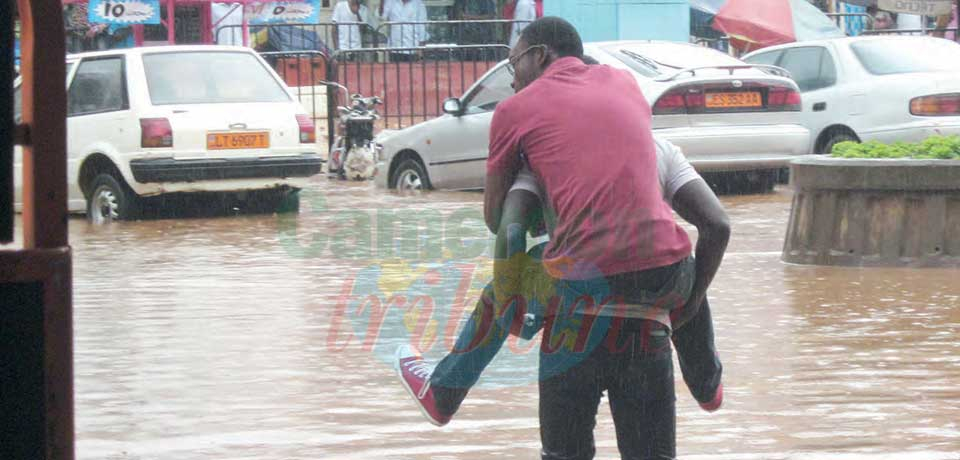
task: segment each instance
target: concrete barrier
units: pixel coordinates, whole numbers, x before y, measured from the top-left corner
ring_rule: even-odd
[[[791,184],[795,192],[782,255],[784,262],[801,264],[857,266],[960,267],[960,161],[946,160],[861,160],[824,157],[812,157],[792,161],[791,168]]]

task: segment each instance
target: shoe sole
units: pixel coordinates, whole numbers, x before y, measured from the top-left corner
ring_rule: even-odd
[[[402,369],[399,365],[395,366],[397,375],[408,394],[413,399],[415,404],[422,414],[429,422],[435,426],[440,427],[444,426],[446,424],[441,423],[433,418],[419,401],[419,399],[407,382],[402,373]]]

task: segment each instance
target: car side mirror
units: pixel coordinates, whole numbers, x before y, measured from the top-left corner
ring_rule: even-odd
[[[461,101],[457,98],[449,98],[444,101],[443,108],[443,112],[454,116],[459,116],[463,114],[463,109]]]

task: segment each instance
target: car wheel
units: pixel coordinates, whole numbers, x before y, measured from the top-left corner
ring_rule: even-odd
[[[395,189],[401,192],[417,192],[430,189],[431,188],[428,176],[421,163],[415,159],[409,158],[402,161],[395,171],[393,177],[391,188]]]
[[[856,137],[845,131],[840,131],[831,135],[829,139],[823,144],[823,148],[816,153],[822,155],[827,155],[831,154],[834,146],[839,143],[848,141],[855,142],[860,142]]]
[[[140,201],[136,193],[116,179],[113,175],[104,173],[96,176],[90,186],[91,193],[87,200],[87,217],[90,222],[97,224],[103,224],[118,220],[131,220],[137,218],[140,210]]]

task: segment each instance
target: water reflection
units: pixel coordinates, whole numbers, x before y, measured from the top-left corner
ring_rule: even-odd
[[[444,242],[440,258],[406,257],[399,245],[380,246],[377,211],[422,217],[398,224],[396,235],[418,251],[430,249],[414,229],[438,220],[445,224],[458,212],[480,216],[481,195],[470,193],[436,193],[414,198],[384,194],[364,184],[332,184],[320,179],[295,220],[266,216],[136,222],[96,228],[71,220],[71,240],[75,250],[76,385],[78,452],[81,459],[345,458],[444,459],[536,458],[539,444],[536,383],[529,378],[536,359],[519,351],[501,356],[450,426],[438,430],[425,422],[395,380],[383,354],[414,331],[439,354],[449,341],[458,305],[469,305],[489,275],[488,259]],[[719,346],[726,365],[724,409],[715,414],[702,413],[678,380],[678,447],[683,459],[956,459],[960,444],[960,311],[955,270],[887,270],[789,266],[778,261],[789,208],[790,193],[781,189],[774,195],[724,198],[734,223],[734,238],[712,294]],[[610,412],[603,408],[598,419],[598,458],[617,458]],[[487,238],[482,222],[467,218],[440,237],[468,243]],[[357,241],[366,242],[354,224],[336,216],[347,210],[370,216],[369,253],[353,251]],[[418,294],[431,294],[431,289],[448,293],[442,305],[410,307]],[[344,298],[373,293],[380,299],[361,309]],[[380,310],[385,312],[378,334],[368,319]],[[386,306],[401,293],[407,303]]]

